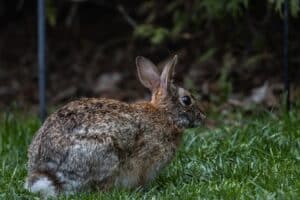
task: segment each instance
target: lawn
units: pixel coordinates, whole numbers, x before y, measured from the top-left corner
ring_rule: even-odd
[[[108,192],[97,192],[89,194],[79,194],[67,197],[60,197],[60,199],[143,199],[259,199],[300,199],[300,114],[293,112],[286,116],[281,116],[267,112],[255,114],[247,117],[239,113],[235,115],[236,123],[226,123],[226,117],[216,117],[225,124],[212,129],[200,128],[187,130],[181,147],[172,163],[167,167],[155,181],[146,188],[133,191],[115,190]],[[38,199],[38,195],[33,195],[23,189],[24,180],[26,175],[27,148],[33,135],[40,125],[39,121],[34,117],[22,117],[18,115],[2,113],[0,119],[0,199]]]

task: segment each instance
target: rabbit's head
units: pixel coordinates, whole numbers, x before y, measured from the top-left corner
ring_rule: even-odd
[[[136,62],[139,79],[144,86],[150,89],[152,93],[151,104],[163,112],[167,113],[168,118],[174,122],[179,128],[187,128],[196,126],[202,124],[205,118],[205,116],[200,108],[200,102],[197,101],[190,92],[181,87],[174,85],[172,80],[174,73],[174,69],[177,62],[177,57],[175,54],[174,58],[165,65],[162,73],[160,74],[157,67],[149,60],[143,57],[137,57]]]

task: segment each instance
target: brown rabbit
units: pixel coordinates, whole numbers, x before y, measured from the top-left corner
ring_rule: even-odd
[[[188,91],[180,87],[176,87],[171,81],[177,61],[177,55],[171,61],[166,64],[161,75],[155,65],[145,57],[137,57],[136,62],[139,79],[143,85],[151,90],[152,94],[151,102],[140,102],[131,104],[109,99],[87,98],[71,102],[52,114],[38,131],[29,147],[28,176],[24,186],[32,192],[40,192],[44,197],[55,196],[59,193],[69,194],[79,191],[94,189],[106,190],[115,187],[133,188],[145,185],[156,177],[161,170],[173,157],[180,143],[183,129],[201,124],[205,117],[199,108],[199,104]]]

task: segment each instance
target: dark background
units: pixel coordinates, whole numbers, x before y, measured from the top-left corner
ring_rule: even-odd
[[[139,1],[63,1],[47,0],[47,102],[50,108],[83,96],[107,97],[130,101],[149,97],[148,91],[138,83],[135,66],[135,57],[141,55],[149,58],[160,66],[174,54],[179,54],[179,61],[176,71],[176,81],[199,94],[206,107],[215,106],[222,108],[227,105],[249,109],[249,105],[260,105],[269,109],[279,108],[282,101],[283,83],[282,67],[283,57],[283,32],[282,5],[279,0],[269,1],[250,0],[218,1],[211,0]],[[0,2],[0,111],[15,108],[35,111],[38,103],[37,48],[37,20],[36,1],[8,0]],[[289,53],[290,79],[292,83],[291,93],[292,103],[300,96],[299,79],[300,71],[299,66],[299,20],[298,15],[299,1],[290,0],[290,15]],[[254,88],[261,88],[260,93]]]

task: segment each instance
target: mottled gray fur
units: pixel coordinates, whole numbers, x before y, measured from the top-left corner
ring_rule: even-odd
[[[204,116],[199,108],[199,103],[192,97],[188,91],[173,85],[172,78],[177,57],[168,63],[160,76],[155,65],[146,58],[138,57],[137,62],[138,74],[142,84],[152,91],[152,97],[151,102],[140,102],[129,104],[115,100],[98,98],[87,98],[71,102],[57,111],[50,115],[33,139],[28,151],[28,175],[26,186],[30,191],[43,193],[44,196],[54,196],[50,194],[68,193],[94,189],[107,190],[113,187],[121,187],[132,188],[142,186],[153,180],[162,168],[170,161],[179,145],[183,129],[200,124],[203,120]],[[181,96],[189,96],[192,101],[191,105],[183,105],[180,101]],[[47,185],[55,191],[47,192]]]

